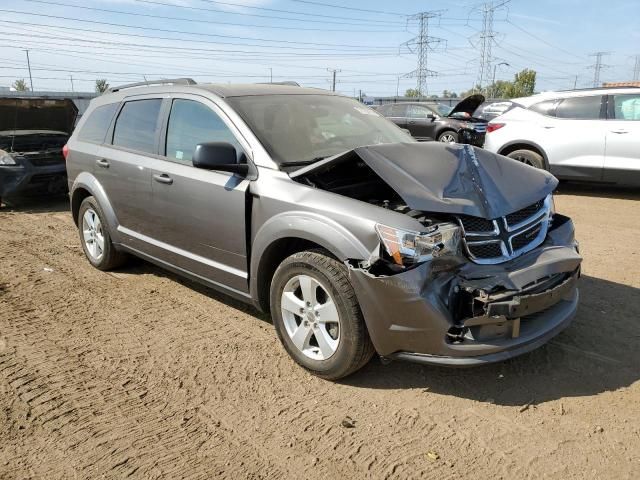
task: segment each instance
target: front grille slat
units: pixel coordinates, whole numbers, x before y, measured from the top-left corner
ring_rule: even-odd
[[[465,246],[470,257],[476,263],[494,264],[504,262],[533,249],[543,242],[547,231],[550,212],[550,204],[547,199],[543,199],[522,209],[507,215],[493,220],[470,216],[459,216],[458,220],[463,229]]]

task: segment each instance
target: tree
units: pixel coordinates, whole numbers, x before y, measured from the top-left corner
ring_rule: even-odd
[[[513,97],[518,97],[534,95],[533,94],[535,90],[536,76],[536,71],[529,69],[525,69],[515,74],[513,85]]]
[[[421,92],[417,89],[408,88],[405,93],[405,97],[412,98],[418,98],[422,96]]]
[[[106,79],[97,79],[95,82],[95,91],[99,93],[103,93],[108,90],[110,85],[108,84]]]
[[[14,82],[13,87],[14,87],[16,91],[24,92],[29,91],[29,89],[24,79],[19,79]]]
[[[442,93],[442,97],[445,98],[456,98],[458,97],[457,93],[456,93],[452,91],[444,90]]]

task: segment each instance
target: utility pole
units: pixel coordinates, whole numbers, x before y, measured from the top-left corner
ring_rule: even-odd
[[[400,76],[397,77],[396,95],[396,101],[399,94],[399,88]]]
[[[429,35],[429,20],[440,16],[440,12],[432,11],[418,13],[409,17],[407,21],[417,21],[419,32],[417,36],[401,45],[400,50],[405,49],[412,53],[417,53],[417,68],[404,76],[411,78],[416,78],[416,88],[418,92],[419,100],[421,100],[423,95],[428,93],[427,78],[437,76],[437,72],[428,69],[428,51],[434,50],[434,46],[444,43],[445,39],[433,37]]]
[[[492,64],[494,59],[492,55],[492,49],[497,32],[493,30],[494,15],[496,11],[508,3],[511,0],[493,1],[484,2],[481,8],[483,23],[482,30],[479,36],[480,64],[476,84],[473,86],[474,92],[478,84],[481,89],[489,85],[489,81],[492,69]]]
[[[272,67],[269,67],[270,73],[270,83],[273,83],[273,71]]]
[[[27,60],[29,74],[31,91],[33,92],[34,91],[33,86],[32,76],[30,64],[29,51],[28,49],[25,49]]]
[[[332,73],[332,86],[331,91],[335,92],[336,86],[336,74],[342,71],[338,69],[329,69],[329,68],[326,70]]]
[[[640,55],[636,55],[635,58],[635,64],[634,69],[633,80],[636,81],[640,80]]]
[[[577,86],[578,75],[576,73],[574,80],[573,89],[575,90]]]
[[[74,88],[73,77],[74,76],[70,75],[71,89],[72,92],[74,92]]]

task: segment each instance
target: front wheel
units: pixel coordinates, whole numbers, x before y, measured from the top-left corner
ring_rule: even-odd
[[[321,250],[310,250],[294,254],[284,260],[277,269],[272,280],[270,295],[271,314],[277,334],[289,355],[299,364],[314,374],[323,378],[334,380],[345,377],[359,369],[369,361],[374,352],[357,299],[349,281],[347,267]]]
[[[453,131],[446,131],[439,135],[438,140],[439,141],[445,143],[457,143],[459,138],[457,133]]]

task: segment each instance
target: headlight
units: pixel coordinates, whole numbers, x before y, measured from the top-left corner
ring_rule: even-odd
[[[0,150],[0,166],[7,165],[17,165],[17,164],[14,158],[5,151],[4,150]]]
[[[385,250],[395,263],[402,266],[408,266],[428,261],[433,258],[448,254],[454,254],[458,252],[461,235],[460,228],[456,225],[448,223],[436,225],[427,232],[417,232],[398,229],[380,224],[376,224],[376,231]]]

